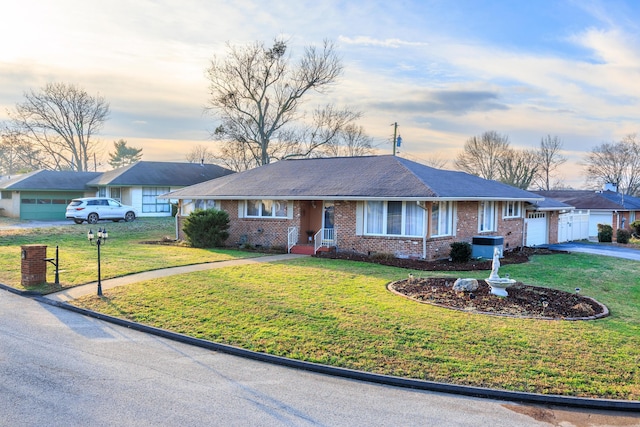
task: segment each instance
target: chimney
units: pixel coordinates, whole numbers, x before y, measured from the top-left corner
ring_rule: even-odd
[[[604,186],[604,191],[608,191],[617,192],[618,190],[617,186],[615,183],[607,182]]]

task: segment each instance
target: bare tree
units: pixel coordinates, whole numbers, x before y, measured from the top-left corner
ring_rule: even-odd
[[[334,157],[339,156],[352,157],[368,155],[373,152],[373,148],[372,144],[373,138],[367,135],[363,127],[352,123],[347,125],[346,125],[340,133],[339,137],[334,139],[324,147],[323,151],[326,155]]]
[[[422,162],[428,166],[439,169],[444,169],[446,168],[448,164],[448,160],[445,158],[439,155],[433,155],[429,157],[422,160]]]
[[[248,146],[236,141],[229,141],[223,145],[220,150],[220,154],[217,158],[223,165],[229,169],[239,172],[250,169],[256,166],[255,159],[252,152],[249,150]]]
[[[42,153],[46,168],[58,170],[66,170],[87,171],[90,159],[95,155],[97,143],[93,138],[109,116],[109,105],[102,96],[91,96],[84,90],[72,84],[56,83],[49,83],[39,92],[30,91],[24,95],[25,101],[16,105],[15,111],[10,113],[12,130],[20,133],[34,148]]]
[[[191,149],[185,156],[185,159],[190,163],[202,163],[200,162],[209,163],[215,163],[217,158],[214,152],[211,151],[206,145],[198,144]]]
[[[215,129],[214,138],[230,144],[241,144],[244,148],[240,153],[252,155],[255,165],[269,164],[272,157],[294,155],[293,140],[287,138],[286,128],[301,118],[299,109],[306,95],[313,91],[321,93],[328,89],[342,73],[342,66],[332,42],[325,41],[320,49],[312,46],[306,48],[304,54],[297,64],[291,65],[291,58],[287,54],[287,41],[275,39],[272,47],[267,47],[259,41],[247,46],[233,46],[227,43],[228,55],[224,58],[213,58],[207,72],[210,94],[209,109],[222,123]],[[315,143],[309,143],[305,151],[314,150],[323,143],[321,138]],[[285,150],[270,150],[272,141],[278,141]],[[231,151],[238,151],[236,146]]]
[[[538,174],[534,180],[538,189],[550,191],[552,187],[552,179],[557,169],[568,160],[567,158],[561,154],[562,146],[562,141],[556,136],[547,135],[546,137],[542,138],[537,152],[538,160]]]
[[[604,143],[594,148],[591,152],[586,155],[584,162],[586,172],[587,180],[601,187],[607,183],[615,184],[618,188],[619,192],[629,195],[638,195],[640,188],[640,143],[636,134],[629,134],[618,142]]]
[[[508,149],[498,160],[498,180],[506,184],[523,189],[528,189],[534,179],[538,174],[539,165],[537,152],[529,150],[522,150]]]
[[[22,138],[20,134],[8,128],[4,128],[0,134],[0,174],[11,175],[18,173],[27,172],[41,168],[41,164],[40,153],[26,141]]]
[[[455,161],[455,165],[459,170],[488,179],[497,179],[499,175],[499,160],[506,154],[509,149],[510,144],[508,136],[499,134],[495,131],[486,131],[482,135],[472,137],[466,141],[462,153],[459,154]]]

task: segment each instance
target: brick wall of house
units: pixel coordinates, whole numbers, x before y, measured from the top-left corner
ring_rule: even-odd
[[[374,253],[386,253],[401,257],[421,258],[423,254],[423,238],[356,235],[356,201],[335,201],[334,213],[337,247],[338,251],[349,251],[367,254]],[[448,258],[451,243],[462,241],[471,243],[473,237],[480,235],[495,235],[504,237],[504,250],[512,249],[522,246],[524,218],[502,219],[502,206],[498,203],[498,226],[496,232],[478,233],[478,202],[457,202],[456,236],[429,238],[426,242],[426,259]],[[223,201],[221,208],[229,213],[230,221],[229,238],[226,245],[235,246],[245,243],[255,246],[286,248],[288,227],[300,226],[301,202],[293,202],[293,219],[272,219],[238,218],[237,201]],[[180,239],[185,237],[182,231],[183,217],[178,217]],[[555,233],[557,237],[557,220]]]
[[[256,247],[277,248],[287,249],[288,228],[299,224],[300,210],[300,202],[293,202],[293,219],[281,218],[267,218],[263,219],[249,218],[239,218],[238,213],[238,202],[231,200],[225,200],[221,202],[221,209],[228,213],[230,220],[229,237],[225,243],[229,246],[239,246],[246,244]],[[179,232],[178,237],[184,240],[183,224],[185,217],[179,216],[178,221]]]

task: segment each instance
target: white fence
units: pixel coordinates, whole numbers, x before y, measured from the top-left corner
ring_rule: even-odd
[[[589,239],[589,214],[580,212],[571,212],[559,215],[558,230],[558,242],[563,242]]]

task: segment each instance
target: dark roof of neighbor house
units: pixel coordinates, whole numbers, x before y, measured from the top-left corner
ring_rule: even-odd
[[[381,156],[346,157],[284,160],[198,184],[168,193],[164,198],[181,199],[206,198],[235,199],[253,198],[301,200],[326,199],[347,200],[381,199],[388,200],[412,199],[421,200],[438,199],[461,200],[518,200],[535,201],[544,199],[538,195],[494,181],[488,180],[462,172],[437,169],[396,156],[385,155]]]
[[[0,188],[16,191],[84,191],[88,189],[87,182],[102,174],[98,172],[53,171],[49,170],[38,170],[4,181],[0,182]]]
[[[86,183],[91,186],[184,186],[188,186],[234,173],[233,171],[214,164],[167,162],[140,161],[130,165],[106,172]]]
[[[603,210],[626,210],[635,211],[640,210],[640,198],[626,195],[612,191],[573,190],[552,190],[548,191],[535,191],[533,192],[546,198],[550,198],[558,200],[571,205],[578,209]]]

